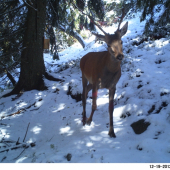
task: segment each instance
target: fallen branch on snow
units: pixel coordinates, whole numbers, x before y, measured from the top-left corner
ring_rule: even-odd
[[[6,117],[8,117],[16,115],[21,113],[22,112],[27,110],[25,109],[29,109],[31,106],[35,106],[36,102],[34,102],[34,103],[30,105],[27,107],[21,109],[16,112],[5,116],[1,116],[1,120],[5,118]],[[41,100],[40,98],[39,101]]]
[[[21,155],[25,150],[26,149],[30,147],[28,146],[34,147],[35,145],[35,143],[31,143],[29,144],[24,142],[26,138],[28,130],[30,123],[29,123],[27,127],[25,135],[23,141],[23,143],[21,143],[19,142],[20,136],[17,141],[18,142],[14,141],[10,140],[12,141],[8,140],[9,141],[4,140],[4,137],[0,142],[0,143],[5,144],[5,146],[2,146],[6,148],[4,149],[2,149],[1,148],[0,153],[7,151],[7,152],[11,150],[14,150],[20,148],[24,148],[24,150],[15,158],[14,159],[14,160],[19,158]],[[13,143],[14,145],[12,146],[8,143]],[[7,149],[6,146],[7,144],[8,148]]]

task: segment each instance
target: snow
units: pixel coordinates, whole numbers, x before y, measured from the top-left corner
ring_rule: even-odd
[[[103,0],[108,2],[106,3],[112,3],[113,2],[120,3],[122,1],[120,0]]]
[[[116,138],[110,138],[108,135],[109,126],[108,101],[108,90],[104,89],[99,89],[97,101],[98,107],[94,114],[92,122],[90,126],[87,125],[83,126],[81,121],[82,117],[82,101],[77,102],[67,93],[69,85],[73,87],[72,91],[74,94],[82,92],[81,73],[79,65],[79,59],[89,52],[106,50],[106,45],[94,43],[94,36],[90,37],[84,51],[80,44],[75,44],[62,52],[59,53],[60,57],[60,61],[54,61],[49,54],[44,54],[45,65],[48,71],[55,77],[66,80],[63,82],[57,82],[45,80],[45,82],[48,87],[48,91],[39,91],[35,90],[24,92],[19,98],[15,95],[5,98],[0,99],[0,162],[11,163],[170,163],[170,107],[169,103],[170,99],[170,81],[169,77],[170,67],[170,58],[169,56],[170,46],[168,38],[152,41],[144,42],[139,45],[132,45],[134,41],[139,42],[143,31],[145,22],[140,23],[139,14],[134,18],[124,21],[122,25],[127,21],[129,22],[128,32],[123,38],[122,36],[125,58],[122,65],[122,75],[117,85],[115,97],[114,126]],[[135,134],[130,124],[144,118],[150,124],[146,131],[141,134]],[[86,106],[87,116],[90,116],[91,106],[91,92],[89,92]],[[19,137],[20,146],[23,143],[30,147],[24,148],[12,149]],[[107,33],[112,33],[116,30],[116,26],[105,28]],[[28,126],[28,130],[24,143],[23,140]],[[66,159],[71,153],[71,160]],[[35,146],[31,147],[30,143],[35,143]],[[6,143],[2,141],[10,141],[10,143]],[[6,149],[10,151],[1,152]],[[0,94],[2,95],[8,91],[6,91]],[[125,115],[124,119],[121,115]],[[13,114],[19,112],[19,114]]]
[[[153,11],[155,14],[153,18],[154,22],[157,22],[159,18],[165,11],[165,6],[164,6],[160,4],[158,5],[156,5],[153,10]],[[158,11],[159,11],[159,12],[158,13]]]

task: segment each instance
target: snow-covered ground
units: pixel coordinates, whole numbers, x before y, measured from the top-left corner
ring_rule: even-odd
[[[45,65],[47,69],[53,76],[66,80],[63,82],[57,82],[44,80],[48,87],[48,91],[38,91],[34,90],[24,93],[19,98],[15,95],[5,98],[0,98],[0,162],[41,163],[123,163],[170,163],[170,81],[169,77],[170,69],[170,39],[166,38],[154,41],[149,41],[138,44],[145,24],[140,22],[138,17],[129,20],[129,25],[127,34],[122,38],[123,42],[125,58],[122,65],[122,75],[118,83],[115,98],[114,123],[116,138],[110,138],[108,135],[109,126],[108,99],[108,91],[104,89],[99,90],[97,102],[99,108],[94,112],[93,121],[90,126],[87,125],[83,126],[81,121],[82,117],[82,101],[77,101],[67,94],[69,86],[72,86],[72,93],[82,93],[81,73],[79,63],[80,58],[90,51],[102,51],[106,49],[105,45],[94,43],[94,37],[91,37],[85,50],[78,44],[76,44],[60,53],[60,61],[53,61],[50,55],[44,54]],[[146,131],[141,134],[136,134],[132,129],[131,124],[141,119],[145,119],[145,121],[150,123]],[[89,92],[87,103],[87,116],[90,116],[91,106],[91,92]],[[113,33],[116,27],[105,28],[106,32]],[[28,131],[25,140],[24,139],[28,127]],[[20,144],[16,145],[18,138]]]

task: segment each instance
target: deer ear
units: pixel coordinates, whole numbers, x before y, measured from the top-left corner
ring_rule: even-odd
[[[93,34],[98,38],[96,39],[102,40],[100,41],[105,41],[105,36],[103,35],[92,33]]]
[[[128,22],[126,22],[126,24],[120,29],[121,37],[126,34],[128,27]]]

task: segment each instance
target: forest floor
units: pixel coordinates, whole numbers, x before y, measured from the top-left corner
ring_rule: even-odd
[[[108,90],[102,89],[98,91],[97,103],[98,107],[94,115],[91,125],[82,126],[82,103],[79,99],[75,100],[70,94],[74,95],[81,94],[82,90],[81,75],[79,64],[81,57],[91,51],[101,51],[106,50],[106,44],[93,43],[94,36],[89,39],[86,49],[82,49],[80,45],[76,44],[59,53],[60,57],[60,61],[54,61],[49,54],[44,54],[45,65],[49,73],[55,77],[63,79],[65,82],[57,82],[45,80],[45,82],[48,87],[48,91],[40,91],[34,90],[25,92],[20,96],[15,95],[0,99],[0,162],[5,163],[82,163],[170,163],[170,157],[170,80],[169,76],[170,70],[170,39],[168,38],[152,41],[150,40],[141,42],[141,37],[144,27],[144,23],[140,23],[140,19],[136,15],[136,18],[128,19],[129,25],[127,34],[122,38],[124,50],[125,58],[122,64],[122,75],[118,83],[115,98],[114,123],[116,138],[111,138],[108,136],[109,124],[108,101]],[[132,124],[138,121],[148,125],[148,127],[140,134],[136,134],[132,128]],[[91,92],[89,92],[87,103],[87,116],[90,116],[91,106]],[[117,27],[107,27],[106,32],[112,33]],[[0,95],[8,92],[8,89]],[[70,88],[70,93],[67,92]]]

